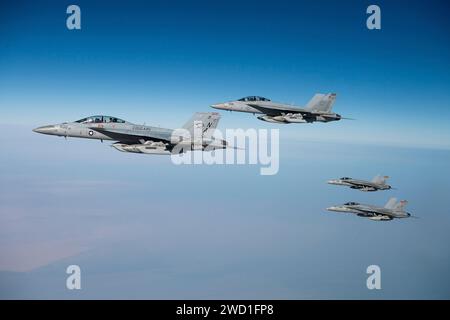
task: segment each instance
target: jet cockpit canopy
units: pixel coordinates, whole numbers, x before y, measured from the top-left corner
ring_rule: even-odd
[[[265,101],[270,101],[272,100],[263,97],[257,96],[247,96],[249,97],[245,97],[238,100],[239,101],[248,102]]]
[[[359,203],[353,202],[349,202],[347,203],[343,204],[345,205],[359,205]]]
[[[92,116],[75,121],[77,123],[125,123],[125,121],[121,119],[115,117],[98,115],[96,116]]]

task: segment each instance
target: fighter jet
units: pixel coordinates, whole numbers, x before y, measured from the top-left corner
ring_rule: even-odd
[[[258,96],[250,96],[234,101],[210,105],[212,108],[224,110],[243,112],[263,115],[256,117],[260,120],[275,123],[280,123],[284,124],[297,123],[328,122],[343,119],[340,115],[331,111],[336,98],[336,93],[322,94],[318,93],[312,98],[304,108],[289,104],[274,102],[266,98]]]
[[[392,188],[390,185],[386,184],[386,182],[389,177],[387,176],[383,176],[377,175],[370,181],[361,180],[355,179],[348,177],[343,177],[339,179],[328,180],[328,184],[348,186],[353,189],[358,189],[358,190],[367,192],[370,191],[384,190],[388,190]]]
[[[397,198],[390,198],[384,207],[380,207],[371,205],[360,204],[355,202],[349,202],[342,205],[330,207],[326,210],[347,213],[353,213],[361,217],[365,217],[371,220],[378,221],[389,221],[395,218],[406,218],[411,217],[411,214],[403,210],[408,201],[404,200],[397,203]]]
[[[128,152],[150,154],[159,154],[163,155],[175,153],[185,152],[189,150],[204,150],[208,151],[227,148],[227,141],[216,139],[213,136],[214,131],[217,126],[221,116],[215,112],[207,113],[195,113],[189,121],[184,125],[182,129],[168,129],[143,125],[134,124],[115,117],[101,115],[84,118],[74,122],[64,123],[39,127],[33,130],[38,133],[66,137],[72,137],[105,140],[117,141],[111,146],[122,152]],[[195,137],[198,132],[200,137]]]

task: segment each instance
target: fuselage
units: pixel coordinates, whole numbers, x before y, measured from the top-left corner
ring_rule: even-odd
[[[386,184],[375,183],[370,181],[361,180],[349,178],[344,178],[346,179],[333,179],[328,181],[327,183],[329,184],[336,185],[347,186],[351,188],[356,189],[363,191],[368,191],[387,190],[391,189],[391,186]]]
[[[185,152],[191,150],[208,150],[223,149],[227,147],[226,141],[212,137],[205,136],[205,133],[210,129],[211,124],[207,125],[205,130],[200,120],[201,127],[197,131],[191,126],[198,125],[197,118],[207,117],[207,119],[213,118],[214,114],[207,114],[197,113],[194,115],[195,121],[188,122],[188,128],[184,127],[179,129],[171,129],[135,124],[113,117],[105,116],[94,116],[82,119],[77,121],[39,127],[33,130],[38,133],[57,136],[104,140],[117,141],[112,146],[116,149],[123,152],[127,152],[151,154],[167,154]],[[215,121],[216,125],[218,121],[216,117]]]
[[[263,121],[277,123],[300,123],[327,122],[340,120],[341,116],[333,112],[330,112],[310,110],[293,105],[284,103],[275,102],[265,98],[259,97],[247,97],[238,100],[215,104],[211,105],[212,108],[221,110],[232,111],[256,114],[260,114],[264,115],[257,118]]]
[[[174,130],[164,128],[142,125],[138,125],[115,118],[111,117],[100,116],[87,118],[74,122],[66,122],[64,123],[39,127],[32,131],[43,134],[59,136],[103,140],[118,141],[124,139],[119,139],[113,134],[104,132],[103,129],[125,133],[129,132],[145,134],[151,132],[154,136],[159,137],[163,140],[170,140],[172,134]],[[113,122],[109,120],[113,118]]]
[[[243,112],[257,114],[261,114],[262,112],[252,107],[244,102],[238,101],[232,101],[230,102],[220,103],[211,105],[212,108],[221,110],[232,111]]]
[[[348,204],[328,207],[327,210],[331,211],[347,213],[354,213],[362,217],[366,217],[373,220],[391,220],[394,218],[407,218],[411,216],[409,213],[402,210],[397,210],[381,207],[370,205],[355,203],[350,203]]]

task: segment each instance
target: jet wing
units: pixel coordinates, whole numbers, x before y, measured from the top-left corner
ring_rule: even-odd
[[[358,211],[362,213],[374,214],[378,215],[382,215],[391,216],[391,214],[385,210],[383,210],[384,208],[371,207],[363,208],[359,207],[361,208],[355,208],[354,207],[355,211]]]
[[[273,106],[267,107],[269,106],[263,106],[255,104],[251,104],[247,103],[250,107],[254,108],[267,115],[271,116],[275,116],[290,113],[292,113],[311,114],[312,113],[307,110],[298,108],[290,107],[286,105],[280,106]]]
[[[139,130],[124,129],[114,128],[107,128],[91,127],[91,129],[110,137],[112,139],[124,143],[131,143],[136,144],[141,143],[144,141],[166,142],[170,143],[171,137],[171,130],[167,130],[161,131],[141,129]]]
[[[376,187],[376,185],[367,181],[355,180],[349,180],[351,181],[346,181],[346,182],[351,184],[355,186],[363,186],[372,187]]]

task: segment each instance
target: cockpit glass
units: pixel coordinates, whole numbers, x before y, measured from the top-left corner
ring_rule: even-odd
[[[87,117],[89,118],[85,118],[75,121],[77,123],[92,123],[94,121],[92,117]]]
[[[109,122],[118,123],[125,123],[125,121],[121,119],[113,117],[109,118],[112,120]]]
[[[105,116],[93,116],[85,118],[75,121],[77,123],[125,123],[125,121],[115,117]]]
[[[249,97],[245,97],[238,100],[239,101],[247,102],[262,101],[269,101],[271,100],[263,97],[257,96],[247,96]]]

